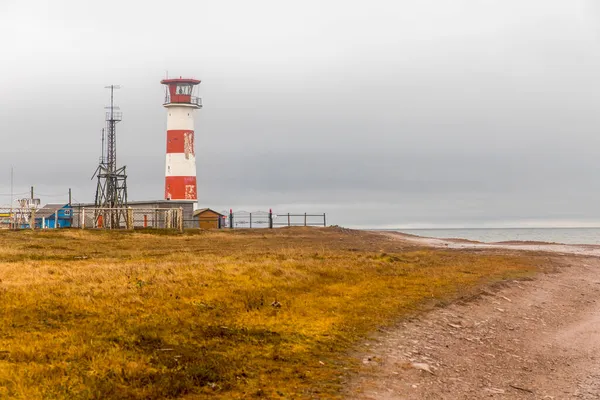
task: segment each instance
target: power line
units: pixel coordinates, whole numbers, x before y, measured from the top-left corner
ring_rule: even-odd
[[[58,194],[45,194],[36,192],[36,195],[40,196],[51,197],[61,197],[68,196],[68,193]]]
[[[16,195],[20,195],[29,194],[29,192],[23,192],[19,193],[5,194],[0,194],[0,196],[6,196],[8,197]]]

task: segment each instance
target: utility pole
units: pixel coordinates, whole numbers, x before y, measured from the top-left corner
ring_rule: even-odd
[[[72,205],[72,192],[70,187],[68,190],[68,204],[70,208]],[[69,222],[69,227],[72,227],[73,225],[73,211],[71,208],[69,211],[70,215]]]
[[[10,213],[11,229],[15,228],[14,223],[15,225],[15,221],[13,213],[13,200],[14,202],[13,195],[13,189],[14,185],[13,182],[14,174],[13,167],[11,164],[10,177],[10,184],[11,188],[10,199]]]
[[[35,231],[35,214],[34,193],[34,188],[35,187],[31,186],[31,197],[29,206],[30,210],[29,215],[29,224],[31,229]]]

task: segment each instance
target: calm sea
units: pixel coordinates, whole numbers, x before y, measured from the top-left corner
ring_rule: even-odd
[[[600,244],[600,228],[499,228],[495,229],[400,229],[395,231],[421,236],[437,238],[459,238],[484,242],[491,242],[510,241],[514,240],[521,241],[535,241],[550,242],[570,244]]]

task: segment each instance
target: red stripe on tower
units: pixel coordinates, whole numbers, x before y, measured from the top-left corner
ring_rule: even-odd
[[[178,78],[180,79],[165,79],[160,82],[168,87],[164,106],[167,110],[167,132],[166,155],[165,186],[165,200],[184,200],[197,201],[197,196],[195,151],[194,146],[194,112],[202,107],[200,99],[193,95],[195,86],[199,84],[200,80]]]
[[[194,155],[194,130],[167,130],[167,153],[183,153],[189,158],[189,155]]]
[[[174,176],[170,177],[166,177],[166,199],[182,199],[187,200],[196,199],[196,177]]]

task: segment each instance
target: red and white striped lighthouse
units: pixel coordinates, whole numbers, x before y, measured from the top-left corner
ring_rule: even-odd
[[[196,166],[194,146],[194,111],[203,107],[201,99],[194,95],[195,86],[200,84],[200,80],[181,78],[177,79],[165,79],[160,82],[167,86],[166,96],[164,106],[167,110],[167,137],[165,183],[165,200],[184,200],[197,201]]]

